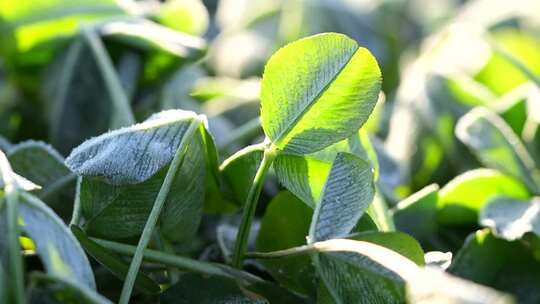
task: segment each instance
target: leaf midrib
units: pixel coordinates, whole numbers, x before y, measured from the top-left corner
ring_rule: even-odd
[[[293,120],[286,128],[282,130],[273,142],[273,146],[278,146],[280,143],[286,136],[297,124],[321,97],[327,90],[330,86],[337,78],[354,57],[361,48],[356,44],[356,49],[348,59],[344,63],[339,69],[337,73],[330,79],[326,85],[324,85],[314,98],[309,103]]]

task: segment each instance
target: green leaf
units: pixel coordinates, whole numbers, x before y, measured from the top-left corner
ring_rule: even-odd
[[[312,256],[317,270],[328,288],[332,289],[332,294],[338,298],[337,303],[371,303],[378,300],[399,302],[399,298],[403,297],[402,280],[394,275],[387,269],[373,262],[369,262],[367,258],[353,253],[335,252],[329,252],[325,249],[319,254]],[[402,233],[390,233],[368,232],[355,235],[353,239],[375,244],[389,248],[421,265],[425,264],[423,252],[417,241]],[[299,259],[304,256],[288,257],[286,259]],[[285,275],[288,270],[284,270]],[[360,292],[363,296],[359,297]]]
[[[405,280],[392,270],[387,268],[378,261],[373,260],[371,257],[353,252],[349,252],[336,248],[336,250],[330,249],[323,252],[312,255],[313,262],[322,280],[336,303],[403,303],[405,296]],[[401,260],[414,264],[403,257],[393,252],[391,253],[397,256]],[[367,244],[364,242],[358,242],[358,244]]]
[[[220,170],[224,179],[224,183],[228,186],[235,201],[239,205],[243,205],[247,198],[249,190],[262,159],[265,146],[261,144],[248,146],[237,152],[224,161],[220,167]]]
[[[535,193],[540,193],[539,185],[540,177],[533,160],[519,139],[502,119],[496,115],[483,108],[475,108],[460,119],[456,127],[456,134],[459,139],[469,147],[486,167],[493,168],[524,182],[531,191]]]
[[[522,201],[506,197],[500,197],[492,200],[483,208],[480,214],[480,224],[492,229],[494,235],[509,241],[519,240],[527,233],[531,232],[540,237],[540,201],[535,199],[531,201]]]
[[[71,206],[75,183],[76,176],[65,166],[63,157],[58,154],[51,146],[42,142],[32,141],[28,141],[15,145],[8,153],[8,159],[14,171],[19,173],[40,185],[42,189],[34,193],[43,200],[58,214],[65,218],[71,215]]]
[[[96,28],[97,32],[105,38],[112,39],[123,42],[129,45],[148,52],[158,50],[163,52],[167,55],[172,55],[176,58],[186,58],[195,59],[203,54],[206,48],[206,44],[205,40],[199,37],[190,35],[172,30],[152,21],[140,18],[128,18],[121,20],[113,20],[101,23]]]
[[[310,207],[314,208],[319,198],[325,182],[329,174],[332,163],[339,152],[348,152],[356,155],[365,161],[370,162],[375,169],[375,176],[377,176],[378,164],[377,157],[371,144],[368,136],[365,131],[361,130],[358,133],[345,140],[339,142],[317,152],[301,156],[297,155],[282,154],[277,157],[273,165],[276,174],[281,184],[305,202]]]
[[[378,303],[461,303],[465,304],[480,303],[484,304],[493,303],[513,303],[512,298],[497,291],[456,278],[443,272],[417,266],[412,261],[393,251],[381,246],[362,241],[344,240],[337,239],[312,244],[319,253],[312,255],[316,258],[315,262],[326,286],[333,299],[332,303]]]
[[[357,234],[350,237],[350,239],[361,241],[364,241],[376,244],[392,250],[407,258],[420,266],[425,265],[424,256],[424,252],[419,243],[415,239],[404,233],[400,232],[380,232],[366,232]]]
[[[128,271],[129,265],[118,256],[112,252],[87,237],[83,230],[77,226],[71,225],[71,231],[80,243],[83,248],[95,259],[117,277],[122,280],[124,280]],[[161,290],[158,284],[141,271],[137,274],[137,278],[135,282],[136,286],[149,293],[157,294]]]
[[[280,192],[280,193],[274,197],[267,208],[261,224],[256,244],[256,250],[264,252],[276,251],[303,245],[307,242],[305,238],[308,232],[313,211],[300,200],[289,192]],[[287,257],[276,259],[261,260],[263,264],[273,277],[283,286],[300,293],[307,295],[314,296],[316,288],[315,274],[315,270],[312,265],[309,256],[305,256]]]
[[[529,79],[525,73],[517,67],[502,54],[499,52],[493,52],[491,57],[479,73],[475,75],[475,79],[479,80],[496,93],[501,95],[509,91],[523,83]],[[515,29],[511,27],[507,27],[506,29],[497,31],[492,34],[493,42],[504,47],[505,51],[527,66],[535,75],[540,76],[540,61],[536,55],[536,51],[540,46],[540,41],[534,36],[529,33]]]
[[[475,225],[478,221],[478,213],[489,200],[499,196],[504,196],[519,199],[527,199],[530,195],[526,188],[519,180],[491,169],[476,169],[464,173],[456,177],[441,189],[439,193],[439,199],[437,205],[437,221],[442,224],[449,225]]]
[[[50,0],[35,2],[23,2],[15,0],[4,0],[0,5],[0,29],[2,33],[0,41],[0,51],[8,56],[12,56],[10,64],[25,65],[36,65],[47,63],[53,53],[64,45],[62,41],[74,36],[80,23],[94,21],[107,17],[123,15],[122,11],[115,1],[109,0],[78,0],[67,3],[59,0]]]
[[[374,198],[373,172],[370,165],[353,154],[345,153],[339,153],[336,157],[326,183],[322,192],[320,202],[318,203],[313,216],[309,233],[309,243],[333,238],[346,236],[350,232]]]
[[[209,18],[207,9],[201,0],[172,0],[164,3],[160,6],[160,10],[156,18],[160,23],[175,30],[193,35],[203,35],[207,30],[209,23]]]
[[[199,110],[200,106],[197,100],[194,99],[190,94],[194,86],[205,74],[204,70],[198,64],[194,64],[184,67],[183,67],[173,74],[170,78],[163,86],[161,90],[161,96],[160,101],[161,109],[172,109],[179,108],[187,110],[192,110],[194,111]]]
[[[113,100],[113,96],[107,87],[107,81],[100,69],[98,59],[87,42],[78,37],[71,44],[67,50],[61,53],[57,57],[48,67],[46,74],[51,76],[43,80],[41,91],[44,99],[51,100],[51,104],[46,108],[48,122],[50,126],[49,137],[52,145],[65,155],[86,139],[100,134],[110,129],[115,112]]]
[[[287,153],[301,155],[317,151],[350,136],[359,129],[369,116],[377,102],[381,81],[381,74],[375,58],[364,48],[359,47],[355,41],[344,35],[332,33],[325,33],[298,40],[280,49],[271,57],[266,65],[261,86],[261,118],[264,131],[275,147]]]
[[[66,160],[66,164],[71,170],[79,175],[98,178],[113,185],[135,184],[146,181],[171,161],[179,146],[185,132],[194,121],[201,119],[193,112],[178,110],[168,110],[153,115],[142,123],[116,130],[88,140],[73,150]]]
[[[90,235],[111,239],[131,239],[140,235],[145,225],[157,195],[164,181],[168,168],[168,162],[163,162],[164,167],[144,182],[136,184],[112,185],[97,179],[84,177],[81,185],[80,198],[83,216],[86,220],[85,227]],[[163,210],[160,215],[159,226],[161,231],[168,240],[176,242],[184,242],[190,240],[196,232],[201,218],[204,199],[204,186],[206,170],[205,163],[205,152],[200,135],[196,134],[187,143],[187,150],[185,158],[177,172],[166,200]],[[89,160],[90,164],[107,175],[115,171],[108,171],[109,166],[122,166],[124,171],[129,165],[134,170],[126,174],[145,174],[141,170],[148,169],[159,161],[168,161],[163,159],[173,146],[180,149],[177,138],[185,132],[184,120],[177,125],[165,126],[163,130],[154,130],[155,136],[147,134],[133,134],[129,140],[133,140],[139,136],[146,141],[148,148],[131,142],[140,152],[132,151],[131,157],[137,157],[142,165],[146,161],[146,166],[136,166],[137,161],[133,160],[133,164],[120,164],[129,157],[129,152],[122,149],[127,148],[129,144],[120,139],[120,145],[116,145],[117,141],[111,140],[108,145],[101,146],[105,150],[97,150],[108,157],[115,157],[109,147],[117,147],[125,152],[120,152],[124,160],[116,158],[111,165],[111,159],[93,158]],[[169,133],[169,142],[164,140]],[[122,178],[117,175],[111,175],[115,178]],[[152,161],[153,156],[158,161]],[[173,136],[172,132],[178,135]]]
[[[214,139],[211,133],[206,128],[202,128],[202,138],[204,142],[206,150],[205,156],[206,154],[207,171],[205,184],[206,186],[204,208],[204,213],[217,214],[226,214],[235,212],[238,208],[238,205],[225,196],[221,190],[226,186],[224,186],[223,177],[218,165],[218,153]]]
[[[535,258],[530,249],[520,242],[511,242],[497,238],[487,229],[471,234],[460,251],[456,254],[448,271],[453,274],[476,283],[483,284],[514,295],[518,303],[538,303],[540,300],[540,294],[537,287],[540,283],[540,262]]]
[[[111,304],[112,302],[100,295],[95,291],[83,285],[78,284],[72,280],[52,274],[47,274],[39,272],[33,272],[30,276],[32,283],[37,286],[42,286],[47,290],[46,294],[56,301],[52,303],[70,303],[93,304]],[[44,300],[42,295],[35,302],[40,303]]]
[[[436,237],[437,231],[437,224],[435,220],[437,211],[438,193],[439,188],[436,184],[432,184],[418,191],[397,204],[393,214],[394,221],[398,230],[405,232],[412,236],[423,244],[431,248],[437,248],[439,242]]]
[[[293,193],[311,208],[315,208],[316,204],[319,199],[332,165],[332,160],[326,161],[317,159],[308,155],[304,156],[290,155],[278,155],[273,165],[276,175],[283,186]]]
[[[170,303],[181,304],[189,304],[193,303],[208,304],[220,303],[243,304],[251,304],[268,303],[264,298],[256,298],[255,295],[247,295],[240,289],[234,280],[222,277],[213,276],[207,277],[192,273],[185,273],[180,278],[178,283],[171,287],[162,294],[160,298],[160,303],[166,304]]]
[[[61,219],[53,213],[53,211],[37,198],[25,192],[21,192],[20,196],[19,213],[24,223],[22,228],[33,241],[36,247],[37,252],[42,261],[47,272],[51,274],[74,282],[75,285],[81,285],[94,290],[96,287],[93,274],[90,264],[84,252],[75,238],[63,223]]]

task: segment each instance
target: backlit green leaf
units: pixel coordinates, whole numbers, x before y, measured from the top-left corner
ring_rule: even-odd
[[[278,155],[273,165],[277,176],[281,184],[297,196],[302,199],[305,203],[314,208],[319,198],[325,182],[329,174],[332,163],[339,152],[348,152],[356,155],[372,165],[375,170],[375,177],[377,176],[378,166],[377,157],[366,132],[361,129],[358,133],[345,140],[339,142],[317,152],[301,156],[297,155],[284,154]]]
[[[475,225],[478,221],[478,213],[487,202],[491,199],[498,196],[505,196],[518,199],[525,199],[530,196],[525,186],[519,181],[512,177],[503,174],[495,170],[487,169],[476,169],[465,173],[455,178],[442,188],[439,193],[439,199],[437,205],[437,221],[442,224],[449,225]]]
[[[266,66],[261,86],[261,116],[263,129],[273,145],[284,152],[294,154],[304,154],[317,151],[350,136],[360,128],[372,111],[376,103],[380,89],[381,75],[375,58],[364,48],[359,47],[355,41],[341,34],[330,33],[316,35],[296,41],[280,49],[271,57]]]

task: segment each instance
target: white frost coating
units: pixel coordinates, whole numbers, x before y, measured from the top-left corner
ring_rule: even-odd
[[[134,184],[142,182],[148,179],[172,160],[185,132],[194,121],[204,121],[206,117],[198,116],[195,112],[179,110],[168,110],[153,115],[142,123],[116,130],[88,140],[73,150],[66,160],[66,164],[71,170],[79,175],[89,177],[98,177],[113,185]]]

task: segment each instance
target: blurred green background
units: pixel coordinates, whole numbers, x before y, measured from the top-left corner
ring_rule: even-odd
[[[482,105],[499,114],[528,147],[534,158],[538,158],[537,124],[540,119],[534,110],[538,87],[531,78],[540,74],[539,1],[375,0],[259,0],[255,1],[241,0],[202,1],[196,0],[147,1],[79,0],[70,1],[50,0],[29,1],[1,0],[0,5],[0,140],[14,143],[27,139],[40,139],[49,142],[64,155],[86,138],[97,135],[111,128],[114,114],[110,104],[115,97],[105,72],[115,72],[139,121],[160,109],[181,108],[203,112],[211,118],[211,128],[219,144],[225,143],[224,155],[257,138],[258,86],[265,62],[274,51],[290,41],[320,32],[338,32],[347,34],[374,53],[383,69],[383,92],[376,113],[366,127],[388,159],[388,168],[380,174],[389,187],[388,195],[394,202],[433,182],[444,183],[459,173],[478,166],[478,162],[454,136],[454,127],[458,119],[471,108]],[[91,28],[103,56],[96,58],[95,45],[91,46],[81,34],[83,28]],[[244,142],[230,143],[228,136],[239,126],[244,126]]]

